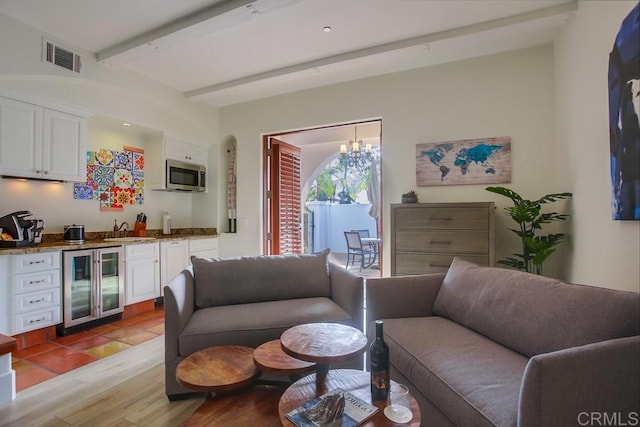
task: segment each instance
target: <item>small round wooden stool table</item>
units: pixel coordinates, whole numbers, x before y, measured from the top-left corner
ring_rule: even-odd
[[[252,383],[261,374],[253,361],[253,355],[254,349],[241,346],[214,346],[197,352],[190,355],[179,363],[176,370],[176,380],[185,387],[196,391],[215,392],[224,392],[239,389]]]
[[[288,375],[291,380],[295,381],[302,375],[313,371],[316,367],[315,363],[303,361],[287,355],[282,349],[280,339],[267,342],[255,349],[253,356],[255,365],[263,372],[268,372],[276,374]]]
[[[310,323],[295,326],[285,331],[281,336],[281,345],[284,352],[292,357],[317,364],[316,373],[316,381],[323,382],[329,370],[329,364],[349,360],[361,354],[366,350],[367,338],[360,330],[350,326],[334,323]]]

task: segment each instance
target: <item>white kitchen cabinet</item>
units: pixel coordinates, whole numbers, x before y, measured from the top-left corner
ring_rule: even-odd
[[[160,283],[159,242],[130,245],[125,245],[125,305],[128,305],[148,300],[154,299],[160,296]]]
[[[12,303],[12,296],[10,267],[11,263],[11,255],[1,255],[0,258],[0,334],[7,335],[11,335],[12,321],[11,307]]]
[[[82,182],[86,181],[86,146],[85,142],[86,118],[60,111],[44,109],[44,126],[42,172],[45,178]]]
[[[161,272],[160,276],[161,284],[161,295],[163,295],[163,290],[165,286],[187,266],[189,265],[189,244],[188,240],[169,240],[169,241],[160,241],[160,258]]]
[[[191,256],[196,256],[204,258],[215,258],[219,257],[219,239],[216,237],[214,238],[193,239],[189,240],[189,263]]]
[[[8,280],[11,284],[11,306],[9,310],[11,314],[9,335],[14,335],[58,324],[62,318],[62,293],[60,263],[61,256],[59,251],[11,255]]]
[[[206,147],[181,141],[167,137],[165,140],[165,159],[172,159],[192,163],[201,164],[206,166],[208,162],[208,155]]]
[[[19,177],[82,182],[86,180],[86,117],[10,98],[0,97],[0,175],[19,176]]]

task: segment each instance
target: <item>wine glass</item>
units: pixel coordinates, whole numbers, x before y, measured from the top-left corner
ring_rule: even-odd
[[[410,408],[409,391],[407,386],[403,384],[392,382],[389,391],[389,405],[384,408],[384,413],[387,418],[396,423],[408,423],[412,418],[412,413]]]

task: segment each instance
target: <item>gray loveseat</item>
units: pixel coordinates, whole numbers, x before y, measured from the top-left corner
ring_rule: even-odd
[[[391,378],[408,385],[420,404],[426,426],[535,426],[612,425],[596,423],[617,420],[616,425],[637,425],[640,402],[640,299],[637,293],[578,285],[507,269],[483,267],[456,258],[446,274],[396,277],[366,280],[367,322],[384,318],[385,339],[390,348]]]
[[[165,323],[165,369],[166,393],[171,401],[191,391],[176,383],[175,373],[178,363],[192,353],[211,346],[222,345],[241,345],[255,348],[265,342],[276,339],[288,328],[300,324],[314,322],[338,322],[363,330],[363,279],[328,261],[328,251],[315,254],[246,257],[220,259],[192,258],[192,265],[172,280],[164,289]]]

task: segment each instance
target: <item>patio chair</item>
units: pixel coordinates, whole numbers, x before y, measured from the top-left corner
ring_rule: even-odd
[[[370,233],[368,229],[360,229],[358,230],[350,230],[352,231],[356,231],[359,233],[363,246],[368,246],[375,252],[374,257],[372,263],[375,263],[375,259],[378,255],[379,245],[380,242],[379,239],[375,239],[375,241],[370,240]]]
[[[375,251],[368,245],[364,245],[362,244],[360,235],[358,231],[345,231],[344,233],[347,244],[347,261],[345,269],[348,269],[350,261],[352,266],[355,265],[356,258],[360,256],[360,271],[364,268],[370,267],[375,259]],[[365,257],[366,259],[366,266],[365,263]]]

